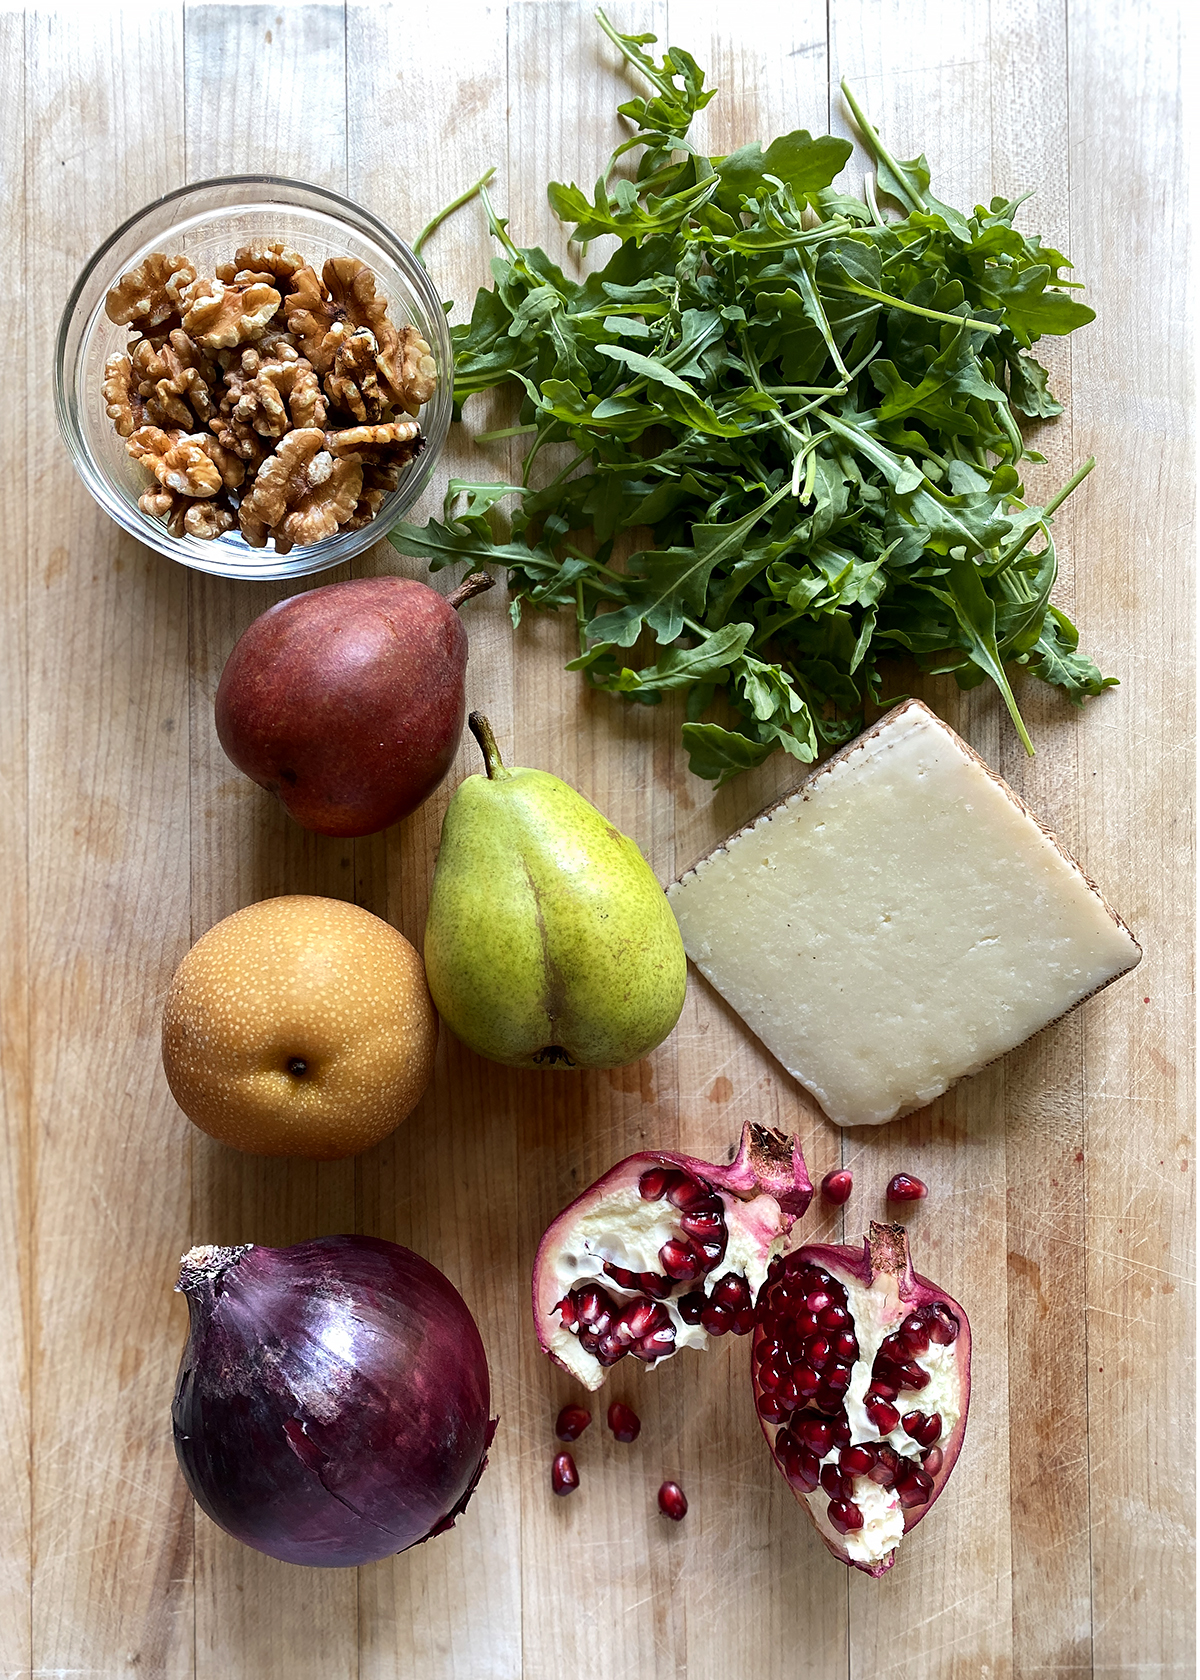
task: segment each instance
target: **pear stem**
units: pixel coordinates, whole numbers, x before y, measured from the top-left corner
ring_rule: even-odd
[[[447,603],[456,610],[466,601],[475,596],[494,587],[494,578],[485,572],[477,572],[469,575],[447,596]]]
[[[507,778],[510,773],[503,763],[489,722],[483,714],[476,712],[470,712],[468,720],[469,728],[479,744],[484,756],[488,778],[494,780]]]

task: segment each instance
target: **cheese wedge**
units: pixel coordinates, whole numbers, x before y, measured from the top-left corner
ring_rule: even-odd
[[[1141,948],[1074,861],[1009,788],[958,736],[919,701],[901,704],[810,776],[798,790],[730,839],[668,889],[688,956],[784,1066],[840,1125],[878,1124],[927,1104],[957,1080],[1002,1055],[1139,962]]]

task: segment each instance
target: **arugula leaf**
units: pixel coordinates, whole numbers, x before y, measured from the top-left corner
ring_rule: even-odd
[[[638,705],[683,695],[690,767],[719,784],[781,749],[802,762],[850,738],[885,691],[884,661],[899,648],[966,688],[991,680],[1029,747],[1009,675],[1019,665],[1079,703],[1112,684],[1078,648],[1078,632],[1050,601],[1057,569],[1051,519],[1091,466],[1087,462],[1044,507],[1026,505],[1018,466],[1032,458],[1018,420],[1047,421],[1062,411],[1030,346],[1087,324],[1093,312],[1075,298],[1066,257],[1013,225],[1022,200],[997,198],[967,214],[934,197],[927,157],[896,158],[845,87],[847,102],[874,158],[877,191],[904,209],[898,220],[836,188],[849,143],[801,130],[709,158],[688,138],[692,121],[715,94],[691,54],[671,45],[656,58],[654,35],[621,33],[600,13],[600,27],[648,90],[618,107],[634,130],[618,142],[591,191],[552,182],[548,199],[578,242],[613,234],[619,243],[604,265],[571,279],[538,248],[518,248],[489,200],[486,177],[445,212],[478,197],[499,251],[467,322],[454,325],[456,418],[472,395],[507,383],[521,396],[519,423],[488,435],[529,438],[519,484],[452,478],[440,520],[394,526],[392,542],[431,565],[506,566],[514,625],[526,610],[573,612],[581,650],[570,666],[588,682]]]

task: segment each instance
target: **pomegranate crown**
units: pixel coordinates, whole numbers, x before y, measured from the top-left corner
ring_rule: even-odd
[[[813,1188],[798,1140],[777,1129],[748,1121],[744,1125],[738,1151],[733,1161],[719,1174],[721,1185],[733,1194],[748,1197],[765,1191],[775,1198],[783,1212],[797,1218],[804,1214],[812,1198]]]

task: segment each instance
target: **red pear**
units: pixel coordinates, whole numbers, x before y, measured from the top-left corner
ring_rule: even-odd
[[[257,618],[240,637],[225,666],[215,698],[216,730],[224,751],[240,770],[279,799],[298,824],[322,834],[350,838],[380,831],[416,809],[443,779],[455,753],[464,723],[467,637],[456,609],[469,597],[493,586],[487,574],[472,574],[447,598],[419,582],[388,576],[322,586],[280,602]]]

